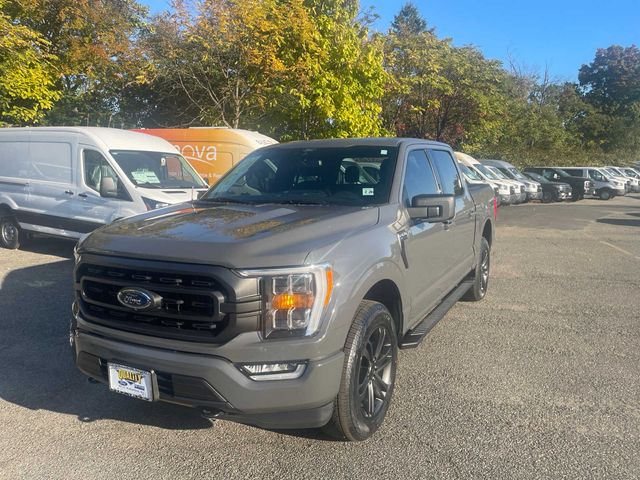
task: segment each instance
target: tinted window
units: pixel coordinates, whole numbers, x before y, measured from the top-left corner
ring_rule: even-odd
[[[53,142],[31,142],[29,146],[31,165],[32,178],[38,180],[42,180],[61,183],[73,183],[73,177],[71,151],[71,145],[67,143]]]
[[[429,150],[429,151],[439,176],[443,194],[453,194],[458,195],[462,193],[462,187],[458,171],[455,165],[455,161],[449,152],[444,150]]]
[[[408,153],[404,183],[403,196],[403,201],[407,207],[411,206],[411,200],[414,196],[424,194],[438,194],[438,188],[430,163],[424,150],[414,150]]]
[[[271,203],[359,205],[364,206],[388,202],[396,164],[397,148],[384,146],[318,147],[278,147],[256,150],[239,163],[204,196],[203,200],[245,203]]]

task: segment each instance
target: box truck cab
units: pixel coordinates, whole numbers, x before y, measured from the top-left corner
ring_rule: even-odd
[[[239,129],[232,129],[224,127],[190,127],[192,128],[174,129],[170,128],[162,129],[141,129],[136,131],[163,138],[175,146],[178,150],[207,182],[212,185],[233,166],[241,160],[249,153],[261,147],[278,143],[274,139],[257,132]]]
[[[206,183],[170,143],[156,137],[118,129],[91,127],[0,128],[0,244],[6,248],[18,248],[21,232],[32,232],[76,239],[96,228],[121,218],[189,200],[206,189]]]

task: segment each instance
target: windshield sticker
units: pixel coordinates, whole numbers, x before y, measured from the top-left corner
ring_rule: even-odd
[[[131,174],[136,183],[141,184],[149,183],[154,184],[159,184],[160,182],[156,174],[150,170],[144,169],[140,170],[132,171]]]
[[[374,188],[362,188],[362,195],[365,196],[373,196],[374,194]]]
[[[388,154],[388,150],[384,149],[380,151],[381,156],[382,155],[386,155]]]

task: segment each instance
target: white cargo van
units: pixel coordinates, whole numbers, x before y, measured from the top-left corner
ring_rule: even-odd
[[[188,200],[208,187],[203,180],[170,143],[158,137],[124,130],[93,127],[37,127],[0,129],[0,245],[6,248],[18,248],[21,232],[32,232],[76,239],[89,231],[120,218]]]

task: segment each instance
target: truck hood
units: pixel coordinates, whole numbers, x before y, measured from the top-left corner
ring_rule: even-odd
[[[95,231],[80,242],[77,253],[93,253],[168,261],[225,266],[231,268],[259,268],[302,265],[310,251],[341,240],[353,233],[377,224],[379,215],[378,207],[317,206],[283,205],[214,204],[201,202],[176,205],[117,221]]]
[[[159,203],[176,204],[190,201],[193,198],[197,198],[199,193],[206,191],[206,189],[199,188],[194,190],[181,188],[166,188],[160,189],[140,187],[136,187],[139,194],[144,197]]]

